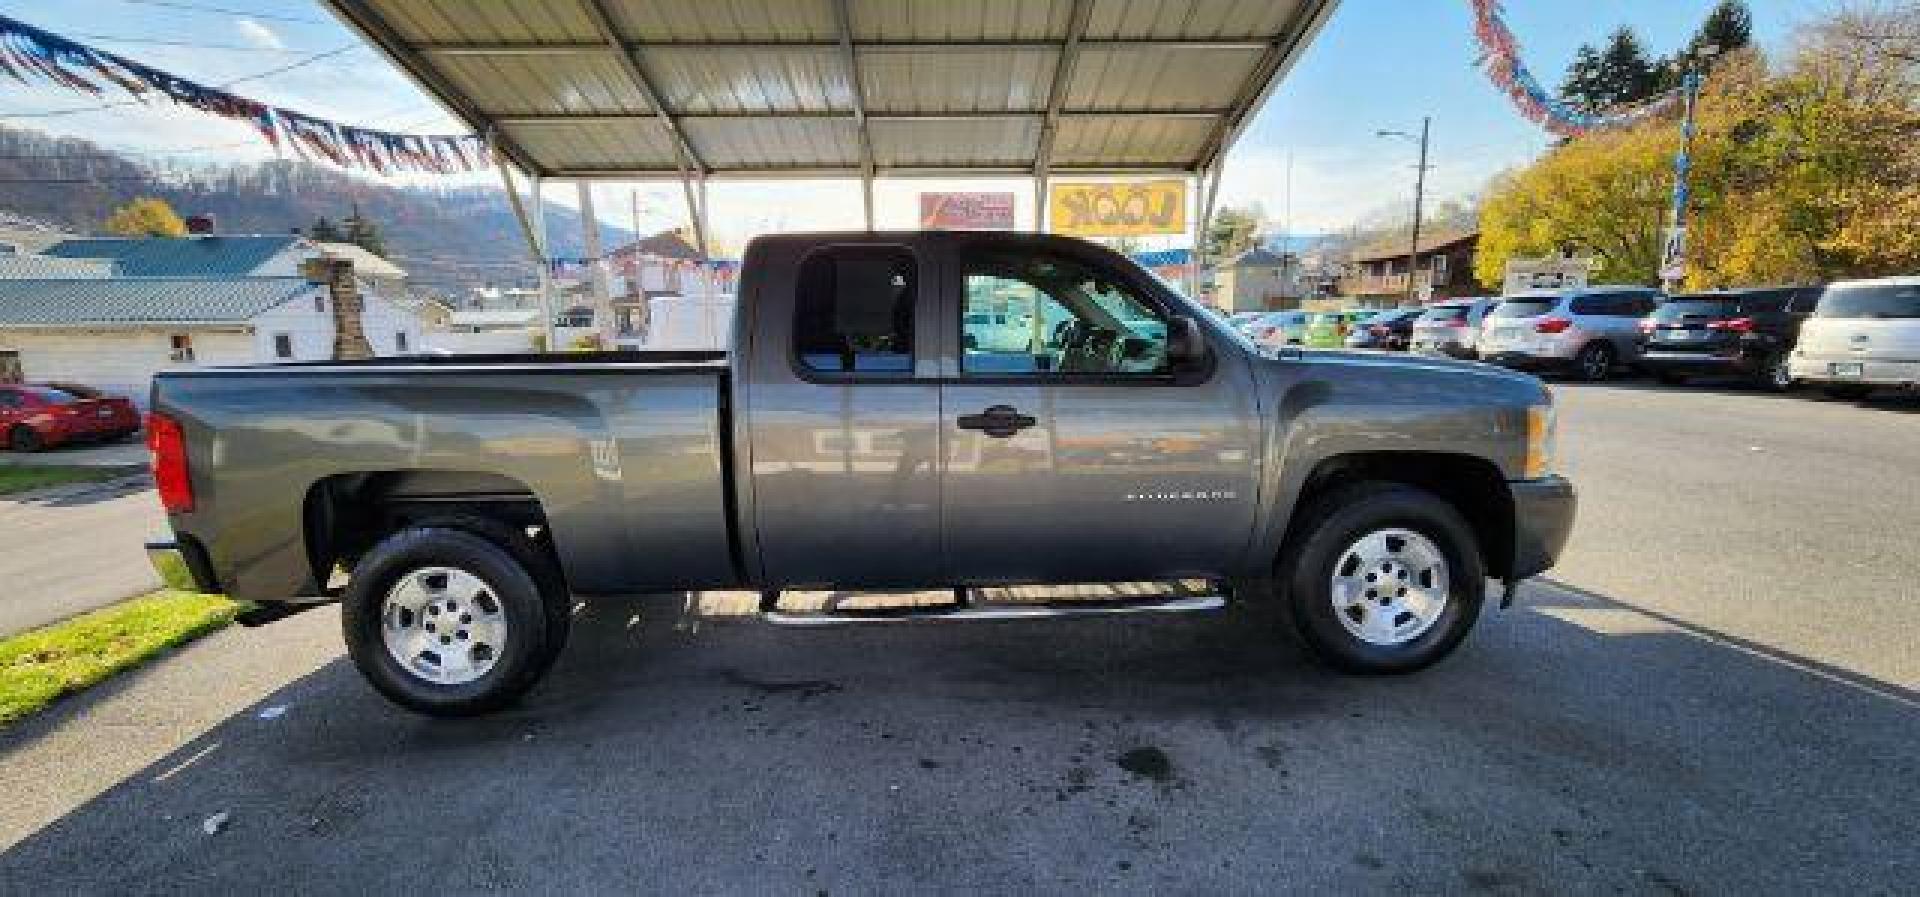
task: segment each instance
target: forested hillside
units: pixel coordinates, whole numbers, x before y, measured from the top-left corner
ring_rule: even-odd
[[[447,189],[393,186],[321,166],[288,160],[246,165],[158,165],[77,139],[56,138],[31,130],[0,128],[0,210],[44,221],[80,233],[97,233],[113,209],[137,196],[154,196],[166,200],[181,215],[214,213],[222,233],[279,233],[309,226],[322,215],[336,222],[350,214],[354,205],[379,225],[394,261],[410,271],[416,284],[452,290],[487,282],[504,283],[533,275],[516,220],[502,190],[490,186]],[[572,209],[547,204],[548,228],[556,256],[582,254],[579,217]],[[629,232],[602,225],[602,239],[611,247],[630,239]]]

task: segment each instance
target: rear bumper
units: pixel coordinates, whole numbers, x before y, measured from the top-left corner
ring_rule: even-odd
[[[1702,352],[1682,352],[1647,350],[1641,356],[1639,364],[1647,370],[1658,371],[1719,372],[1749,374],[1759,371],[1761,361],[1759,357],[1744,353],[1726,354],[1717,354]]]
[[[1515,581],[1543,573],[1555,564],[1571,533],[1577,506],[1577,498],[1571,483],[1563,477],[1551,476],[1542,479],[1512,481],[1508,483],[1514,510],[1513,526],[1514,536],[1512,565],[1506,580]]]
[[[1920,360],[1877,360],[1828,356],[1810,356],[1794,355],[1789,360],[1790,375],[1796,380],[1817,384],[1855,384],[1881,386],[1902,386],[1913,387],[1920,384]],[[1836,365],[1859,365],[1859,375],[1837,373]]]
[[[145,543],[145,549],[150,563],[164,586],[175,590],[216,593],[220,591],[204,552],[197,543],[190,541],[157,540]]]

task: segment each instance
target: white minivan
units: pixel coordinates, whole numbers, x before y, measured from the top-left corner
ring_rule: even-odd
[[[1789,373],[1793,380],[1818,386],[1836,398],[1860,398],[1876,387],[1920,387],[1920,275],[1836,282],[1828,285],[1811,317],[1802,324],[1796,347],[1789,361]]]

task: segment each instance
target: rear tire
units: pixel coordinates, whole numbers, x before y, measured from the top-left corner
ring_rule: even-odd
[[[1315,658],[1339,670],[1359,674],[1396,674],[1416,671],[1436,663],[1455,650],[1477,620],[1485,594],[1485,564],[1471,527],[1451,505],[1427,491],[1394,483],[1370,482],[1340,487],[1313,501],[1288,539],[1276,578],[1289,628]]]
[[[1615,353],[1611,345],[1603,341],[1596,341],[1585,344],[1574,359],[1574,372],[1579,379],[1588,382],[1603,382],[1610,376],[1615,358]]]
[[[9,432],[9,448],[14,451],[25,453],[39,452],[45,448],[45,439],[37,432],[25,424],[15,426]]]
[[[342,600],[342,632],[354,663],[377,691],[398,705],[428,715],[450,717],[478,715],[506,707],[528,691],[550,667],[566,629],[551,630],[552,603],[564,605],[565,595],[551,595],[520,553],[475,533],[449,527],[415,526],[395,533],[368,550],[356,565]]]

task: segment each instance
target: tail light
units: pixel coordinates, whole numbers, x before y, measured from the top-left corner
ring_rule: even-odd
[[[1389,335],[1389,328],[1384,325],[1371,325],[1368,329],[1371,334],[1383,337]]]
[[[1707,324],[1708,329],[1730,331],[1740,333],[1747,333],[1753,331],[1753,321],[1749,318],[1742,317],[1721,321],[1715,321]]]
[[[1535,329],[1537,333],[1546,334],[1556,334],[1561,333],[1569,329],[1573,322],[1568,318],[1555,316],[1541,318],[1536,322]]]
[[[157,491],[164,509],[169,513],[184,513],[193,511],[194,501],[189,473],[184,435],[180,425],[172,419],[159,413],[151,413],[146,420],[147,442],[152,456],[152,468]]]
[[[1656,322],[1651,319],[1643,319],[1638,324],[1638,328],[1642,333],[1649,334],[1653,332],[1656,328]]]

